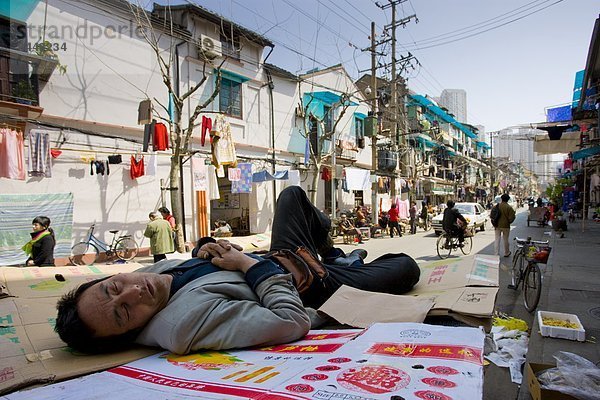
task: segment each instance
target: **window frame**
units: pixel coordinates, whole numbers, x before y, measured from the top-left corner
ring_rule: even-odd
[[[243,115],[243,97],[242,82],[238,82],[234,80],[230,79],[226,77],[221,77],[221,87],[219,93],[219,110],[220,112],[232,117],[242,119]],[[233,100],[236,94],[238,96],[239,106],[239,113],[234,113],[232,105],[232,98]],[[226,105],[224,106],[225,99],[228,100]],[[233,91],[239,88],[235,94]],[[224,96],[225,92],[228,95]]]
[[[220,33],[221,49],[221,54],[235,60],[240,61],[241,57],[241,46],[240,35],[234,33],[233,35],[228,35],[224,33]]]

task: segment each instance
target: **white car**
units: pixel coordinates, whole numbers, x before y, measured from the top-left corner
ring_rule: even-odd
[[[508,204],[516,211],[518,207],[517,208],[517,203],[515,195],[509,195],[510,197]],[[501,195],[497,195],[494,200],[494,204],[499,204],[501,201]]]
[[[478,203],[456,203],[455,207],[466,219],[469,227],[473,228],[474,232],[478,227],[481,231],[485,231],[486,224],[489,219],[489,213]],[[442,224],[443,217],[443,213],[440,213],[433,218],[432,223],[435,233],[438,237],[443,231]]]

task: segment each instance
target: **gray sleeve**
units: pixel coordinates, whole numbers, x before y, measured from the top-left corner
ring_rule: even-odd
[[[156,316],[137,339],[139,343],[158,346],[178,354],[184,354],[203,349],[219,350],[224,349],[271,345],[291,342],[304,336],[310,328],[311,320],[307,311],[303,306],[290,274],[282,274],[272,276],[260,283],[256,289],[257,299],[242,298],[244,293],[249,290],[248,286],[232,285],[210,285],[198,288],[188,294],[183,301],[178,301],[178,307]]]

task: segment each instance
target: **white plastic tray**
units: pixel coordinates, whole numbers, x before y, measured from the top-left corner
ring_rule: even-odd
[[[538,311],[538,321],[541,335],[544,336],[558,338],[581,341],[585,341],[585,331],[580,321],[577,316],[573,314],[544,311]],[[578,329],[545,325],[543,322],[543,317],[547,318],[551,318],[568,321],[577,325]]]

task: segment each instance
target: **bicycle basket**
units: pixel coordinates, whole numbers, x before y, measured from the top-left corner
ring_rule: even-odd
[[[528,250],[526,254],[526,258],[527,260],[542,264],[546,264],[548,261],[550,253],[552,249],[549,245],[530,245]]]

